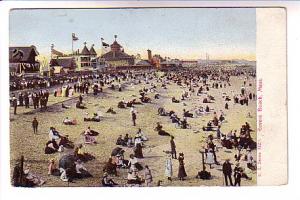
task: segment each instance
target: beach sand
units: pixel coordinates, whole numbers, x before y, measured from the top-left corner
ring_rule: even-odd
[[[134,136],[139,127],[149,139],[145,144],[143,152],[145,158],[139,161],[144,165],[148,165],[152,172],[154,186],[158,180],[162,180],[164,186],[224,186],[222,170],[222,165],[213,165],[213,169],[206,168],[212,175],[212,180],[203,180],[195,178],[198,172],[202,170],[201,155],[199,151],[204,146],[208,134],[216,135],[215,132],[205,132],[201,129],[211,120],[213,114],[196,118],[187,118],[191,125],[192,129],[178,129],[170,121],[169,117],[157,116],[157,108],[164,107],[167,111],[173,110],[182,118],[182,109],[191,110],[200,105],[205,106],[202,102],[203,97],[193,96],[184,102],[186,106],[181,103],[171,103],[171,97],[175,96],[178,100],[184,89],[173,83],[167,86],[167,90],[158,87],[161,99],[154,99],[154,92],[147,95],[152,98],[152,103],[145,104],[136,106],[137,114],[137,127],[132,126],[130,109],[117,109],[117,104],[124,97],[126,101],[132,99],[135,94],[138,98],[138,91],[143,88],[145,84],[131,86],[123,82],[125,88],[122,92],[105,89],[103,93],[95,97],[91,94],[84,96],[84,100],[87,104],[88,109],[82,110],[74,108],[78,95],[72,98],[50,96],[48,112],[38,112],[18,107],[18,115],[13,115],[13,108],[11,108],[10,136],[11,152],[11,170],[22,154],[25,158],[25,165],[29,164],[32,172],[41,176],[47,182],[42,186],[68,186],[66,182],[62,182],[58,177],[47,175],[49,159],[54,158],[58,161],[60,156],[66,152],[49,155],[44,154],[45,144],[48,140],[49,127],[53,126],[61,133],[69,135],[70,140],[78,144],[83,142],[82,132],[89,126],[101,134],[97,137],[97,145],[84,145],[86,151],[94,155],[97,158],[84,164],[93,176],[92,178],[77,180],[69,184],[69,186],[99,186],[103,172],[103,167],[115,146],[117,137],[127,133]],[[256,101],[250,100],[248,106],[238,104],[234,105],[233,100],[229,101],[229,110],[224,109],[225,100],[221,97],[224,91],[232,98],[232,91],[239,93],[244,80],[243,77],[231,77],[232,86],[218,89],[212,89],[208,92],[217,99],[214,103],[209,103],[210,107],[217,111],[223,110],[226,114],[225,118],[227,122],[222,124],[221,132],[226,134],[231,130],[239,130],[246,121],[254,131],[250,133],[256,142]],[[177,148],[177,153],[183,152],[185,156],[185,168],[188,176],[184,182],[177,179],[178,167],[178,160],[173,159],[173,182],[167,181],[164,175],[166,154],[162,151],[170,149],[170,138],[165,136],[159,136],[155,130],[156,122],[161,122],[163,129],[175,137],[175,141]],[[234,154],[238,151],[222,148],[218,140],[213,141],[219,148],[217,154],[218,161],[222,164],[226,158],[230,158],[234,169]],[[100,110],[103,114],[101,122],[84,122],[83,118],[87,113],[91,114]],[[126,184],[127,169],[119,169],[119,177],[113,177],[114,181],[120,184]],[[241,185],[256,185],[256,173],[246,169],[248,176],[252,177],[252,181],[243,179]],[[39,124],[38,134],[34,136],[31,124],[33,117],[37,117]],[[79,125],[68,126],[61,123],[65,117],[76,119]],[[254,93],[256,89],[255,79],[251,79],[252,86],[246,89]],[[128,159],[133,150],[125,147],[125,158]],[[117,114],[105,113],[109,107],[113,107]],[[73,108],[62,110],[60,101]],[[254,118],[246,118],[249,111]],[[246,168],[246,162],[242,161],[240,165]],[[252,155],[256,160],[256,149]],[[246,154],[245,149],[241,153]]]

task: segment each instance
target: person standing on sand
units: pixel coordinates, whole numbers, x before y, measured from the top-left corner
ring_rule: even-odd
[[[134,107],[131,111],[132,120],[133,124],[133,126],[136,126],[136,117],[137,119],[136,110],[135,112]]]
[[[229,106],[227,102],[225,104],[225,109],[228,110],[229,108]]]
[[[24,98],[25,104],[25,108],[29,108],[29,96],[27,92],[25,92]]]
[[[233,186],[231,174],[232,174],[232,170],[231,163],[230,164],[229,159],[226,159],[226,160],[223,164],[222,170],[224,175],[225,181],[226,186],[228,186],[228,182],[227,178],[229,178],[230,184],[232,186]]]
[[[183,181],[186,176],[187,178],[187,176],[184,165],[184,155],[183,153],[179,153],[179,155],[178,159],[179,163],[178,176],[179,180]]]
[[[83,99],[82,95],[80,93],[79,98],[80,105],[82,103]]]
[[[169,152],[167,155],[165,166],[165,175],[169,181],[172,181],[172,178],[171,178],[173,174],[173,170],[172,163],[171,155]]]
[[[176,146],[174,140],[174,136],[171,136],[170,144],[171,146],[171,151],[172,159],[175,158],[173,159],[177,159],[176,150]]]
[[[17,97],[16,99],[15,95],[13,95],[12,100],[12,104],[14,108],[14,115],[18,114],[17,113]]]
[[[234,186],[241,186],[242,170],[240,167],[238,162],[237,162],[234,169],[234,177],[235,181],[234,182]]]
[[[147,164],[145,167],[144,173],[144,177],[145,181],[147,187],[151,186],[151,184],[153,180],[151,171],[148,166]]]
[[[32,122],[32,125],[34,134],[37,134],[38,128],[38,124],[39,124],[36,118],[35,116]]]
[[[212,139],[208,141],[207,145],[207,149],[211,149],[214,156],[215,164],[218,165],[219,165],[219,162],[217,161],[216,150],[216,146],[213,142]]]

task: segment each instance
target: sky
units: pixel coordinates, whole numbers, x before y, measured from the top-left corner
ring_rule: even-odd
[[[89,48],[93,43],[97,52],[101,52],[101,37],[107,43],[111,44],[114,40],[114,35],[117,35],[117,40],[124,48],[125,52],[131,55],[141,54],[142,58],[146,58],[147,53],[147,49],[151,49],[153,54],[159,54],[164,57],[183,59],[205,59],[205,53],[209,54],[210,59],[238,59],[255,60],[256,38],[256,15],[255,8],[151,8],[146,9],[40,9],[14,10],[10,11],[10,46],[20,46],[35,45],[39,53],[44,56],[50,56],[50,47],[53,43],[56,50],[62,51],[66,53],[71,51],[72,47],[71,36],[73,32],[80,39],[74,43],[74,49],[82,49],[85,41]]]

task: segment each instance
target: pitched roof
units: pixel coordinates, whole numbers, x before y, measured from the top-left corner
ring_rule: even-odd
[[[113,47],[117,47],[121,48],[122,46],[116,41],[115,41],[109,46]]]
[[[74,68],[76,67],[74,59],[71,57],[67,57],[69,58],[63,58],[51,59],[50,64],[52,66],[62,66],[64,68]]]
[[[91,46],[90,51],[89,49],[90,55],[97,55],[97,54],[93,46]]]
[[[61,56],[65,55],[63,53],[57,50],[56,51],[53,47],[53,49],[51,49],[51,53],[54,55]]]
[[[86,46],[85,45],[81,52],[82,55],[90,55],[90,51],[88,50]]]
[[[126,59],[133,59],[133,56],[131,56],[123,52],[119,51],[115,52],[111,51],[101,56],[101,58],[103,58],[107,61],[115,60]]]
[[[35,46],[31,45],[33,46],[16,47],[9,47],[9,62],[13,63],[18,62],[28,62],[29,59],[32,54],[35,56],[39,55],[38,51],[37,51]]]
[[[144,60],[142,60],[138,62],[134,65],[141,66],[150,66],[152,65],[148,62]]]

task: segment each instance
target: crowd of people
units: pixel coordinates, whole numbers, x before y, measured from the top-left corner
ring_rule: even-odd
[[[246,167],[252,171],[256,171],[256,162],[251,152],[256,149],[256,143],[252,135],[255,131],[251,129],[248,122],[227,133],[223,133],[222,129],[223,125],[231,122],[226,117],[226,112],[238,104],[243,106],[256,101],[255,93],[250,91],[247,87],[252,87],[251,78],[255,78],[255,72],[241,72],[233,70],[187,70],[167,71],[160,75],[155,71],[123,72],[100,75],[87,75],[83,77],[74,76],[48,83],[45,85],[43,81],[33,84],[14,83],[11,90],[34,88],[32,84],[44,88],[37,92],[20,92],[18,97],[13,94],[11,99],[12,105],[29,107],[31,101],[35,109],[41,107],[46,107],[50,94],[49,89],[44,89],[55,85],[58,81],[61,85],[53,90],[53,97],[72,97],[75,93],[79,93],[78,100],[75,105],[75,109],[85,109],[89,106],[83,102],[83,96],[88,94],[92,89],[94,96],[103,91],[104,86],[117,92],[124,92],[123,82],[132,87],[140,86],[141,88],[132,99],[125,100],[124,97],[115,107],[119,109],[117,113],[113,107],[108,107],[106,113],[111,113],[117,115],[125,109],[129,108],[128,124],[138,128],[135,134],[122,133],[115,139],[115,146],[103,167],[103,175],[98,183],[105,187],[121,186],[113,178],[120,176],[123,168],[127,170],[126,186],[153,186],[153,178],[151,168],[151,163],[147,163],[147,157],[144,150],[149,148],[147,144],[151,139],[146,134],[138,120],[138,116],[143,115],[138,112],[139,106],[144,106],[149,103],[156,102],[166,97],[170,103],[181,105],[182,111],[167,110],[163,107],[158,107],[158,115],[165,117],[167,123],[174,124],[176,128],[185,129],[197,129],[207,136],[203,150],[205,157],[204,163],[211,169],[215,166],[221,166],[225,185],[241,186],[241,178],[251,180],[242,166],[246,162]],[[101,133],[88,127],[82,134],[83,142],[77,145],[72,142],[67,134],[58,132],[54,127],[50,127],[48,140],[45,146],[45,154],[53,154],[64,151],[65,155],[60,158],[58,167],[54,159],[49,160],[48,175],[59,176],[62,181],[71,182],[75,179],[89,178],[93,176],[84,165],[84,163],[97,158],[90,153],[84,152],[84,145],[100,145],[96,138]],[[174,181],[173,168],[173,162],[177,159],[178,165],[177,179],[184,182],[188,176],[185,165],[187,161],[183,152],[177,150],[174,134],[167,127],[165,120],[152,125],[160,138],[170,137],[168,148],[161,153],[166,155],[164,173],[166,179],[170,182]],[[240,91],[234,91],[230,94],[222,93],[222,88],[231,87],[231,79],[233,77],[245,77]],[[219,149],[228,150],[226,149],[236,150],[236,154],[222,164],[218,153]],[[170,85],[178,86],[183,92],[177,96],[165,97],[159,91],[167,91]],[[220,91],[222,101],[224,106],[224,110],[217,111],[214,106],[217,96],[213,96],[211,91]],[[197,119],[207,115],[211,119],[205,122],[207,126],[199,127],[192,127],[191,120]],[[83,117],[84,122],[101,122],[102,113],[95,112],[92,116]],[[199,98],[198,105],[195,109],[185,108],[189,101],[195,97]],[[62,122],[66,125],[78,125],[77,120],[67,117]],[[38,129],[38,122],[35,117],[31,124],[36,135]],[[232,160],[236,161],[235,168],[232,169]],[[63,109],[73,108],[62,104]],[[125,152],[131,152],[127,160]],[[163,184],[161,179],[157,185]],[[154,95],[154,99],[149,97]],[[232,174],[234,179],[232,182]]]
[[[29,92],[20,92],[16,95],[17,94],[13,93],[10,99],[10,102],[12,106],[14,109],[14,113],[16,116],[17,112],[17,107],[25,107],[27,110],[31,105],[35,109],[41,108],[41,110],[45,110],[47,107],[48,102],[50,93],[49,92],[48,90],[39,90],[41,91]]]

